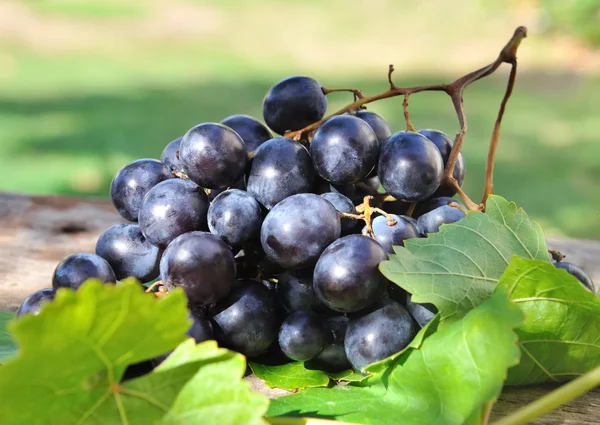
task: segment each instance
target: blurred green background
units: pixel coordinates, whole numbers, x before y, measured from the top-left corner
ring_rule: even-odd
[[[387,64],[396,64],[395,82],[399,85],[446,82],[492,61],[518,25],[528,25],[529,37],[520,48],[517,84],[506,114],[496,164],[495,191],[526,209],[550,234],[600,239],[600,51],[600,0],[463,1],[431,0],[424,2],[392,0],[347,1],[121,0],[2,0],[0,8],[0,190],[42,194],[74,194],[106,197],[113,174],[131,159],[160,156],[163,146],[196,124],[243,112],[260,118],[262,98],[271,85],[288,75],[311,75],[327,87],[357,87],[369,95],[386,89]],[[506,81],[507,68],[470,87],[464,96],[469,128],[464,149],[468,169],[465,189],[475,200],[480,197],[489,138]],[[459,127],[450,102],[446,95],[423,93],[410,98],[411,117],[418,128],[438,128],[453,136]],[[396,131],[404,128],[400,98],[386,100],[368,107],[384,116]],[[351,101],[348,94],[330,95],[330,112]]]

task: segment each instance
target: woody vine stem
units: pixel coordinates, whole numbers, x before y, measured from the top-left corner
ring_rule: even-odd
[[[494,159],[499,137],[501,124],[507,103],[512,93],[516,79],[517,63],[516,53],[521,42],[527,35],[527,29],[522,26],[516,29],[513,35],[494,61],[488,65],[465,75],[448,84],[443,84],[409,87],[399,87],[394,84],[392,77],[394,69],[393,65],[389,66],[388,75],[389,89],[379,94],[371,96],[365,96],[359,89],[334,89],[322,88],[326,95],[333,92],[347,91],[353,93],[355,101],[331,115],[300,130],[286,133],[285,137],[297,140],[304,138],[310,138],[311,133],[323,122],[332,116],[340,115],[350,111],[358,109],[364,105],[383,99],[399,96],[404,96],[403,109],[408,131],[415,131],[409,117],[408,106],[409,97],[413,94],[426,91],[442,91],[450,96],[461,128],[456,135],[454,142],[444,173],[443,182],[453,187],[465,203],[469,210],[484,211],[487,199],[493,192],[493,179]],[[467,132],[467,121],[463,107],[463,94],[466,87],[478,80],[492,74],[504,63],[509,64],[511,69],[505,94],[502,100],[490,141],[485,176],[484,192],[480,204],[475,203],[460,187],[452,175]]]

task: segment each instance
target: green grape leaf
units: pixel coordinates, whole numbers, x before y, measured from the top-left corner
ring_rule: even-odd
[[[457,320],[490,296],[513,255],[541,260],[550,261],[542,230],[538,224],[531,222],[526,214],[522,209],[498,196],[491,196],[486,205],[486,213],[472,212],[457,223],[442,225],[439,232],[431,234],[426,238],[410,239],[405,241],[405,247],[394,247],[396,254],[379,266],[385,276],[412,294],[412,301],[420,303],[432,303],[438,308],[443,320],[450,318]]]
[[[327,375],[332,379],[339,382],[361,382],[368,378],[369,374],[364,374],[350,369],[339,372],[327,372]]]
[[[202,365],[194,377],[186,383],[177,396],[171,408],[157,425],[236,425],[240,424],[251,425],[261,425],[266,424],[263,417],[267,410],[270,401],[264,395],[251,391],[249,384],[242,379],[246,370],[245,358],[240,354],[217,348],[216,343],[211,341],[195,346],[191,339],[186,351],[174,352],[156,371],[168,370],[181,363],[197,362],[200,354],[200,361],[204,360],[206,350],[205,345],[209,344],[208,349],[217,350],[223,352],[218,360]],[[170,357],[176,357],[175,361]]]
[[[395,359],[390,367],[360,383],[332,388],[310,388],[293,395],[281,397],[272,402],[267,416],[302,416],[335,419],[369,425],[416,424],[456,425],[473,422],[478,418],[483,406],[496,398],[501,391],[508,367],[517,364],[520,354],[514,329],[521,323],[523,316],[519,308],[510,301],[505,291],[501,289],[460,320],[442,326],[423,341],[418,349],[414,348],[405,351]]]
[[[0,311],[0,364],[5,362],[12,357],[17,353],[17,347],[10,334],[7,329],[9,323],[13,320],[15,316],[13,313],[5,311]]]
[[[128,282],[118,286],[88,282],[77,291],[59,290],[53,302],[46,305],[39,315],[27,315],[12,323],[10,329],[19,348],[19,354],[0,368],[0,397],[3,407],[0,411],[0,424],[74,424],[122,423],[130,425],[147,423],[157,409],[164,415],[165,405],[160,392],[142,391],[126,392],[125,386],[119,384],[127,366],[155,357],[173,349],[182,341],[189,325],[186,297],[180,290],[158,300],[150,294],[145,294],[138,283]],[[170,385],[166,376],[162,382],[156,381],[154,389]]]
[[[321,370],[308,368],[304,362],[293,362],[281,365],[268,365],[250,362],[249,365],[255,375],[260,379],[264,381],[266,385],[272,388],[279,388],[287,390],[293,390],[311,387],[320,387],[327,386],[330,381],[329,376]]]
[[[508,370],[507,385],[523,385],[551,381],[558,382],[572,379],[600,365],[600,301],[596,295],[585,287],[575,278],[565,271],[545,262],[514,257],[500,280],[499,286],[507,290],[510,297],[525,313],[525,321],[517,330],[522,354],[520,364]]]

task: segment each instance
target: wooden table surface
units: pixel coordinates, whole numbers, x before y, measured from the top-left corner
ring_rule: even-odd
[[[28,294],[38,289],[51,286],[52,273],[60,260],[70,254],[77,252],[94,252],[95,242],[100,233],[110,226],[123,221],[108,200],[66,197],[31,196],[0,192],[0,310],[14,310]],[[596,389],[533,423],[549,425],[569,424],[576,425],[600,424],[600,389]],[[600,242],[585,240],[552,237],[547,239],[549,247],[568,255],[567,260],[581,266],[591,277],[595,283],[600,284]],[[501,417],[550,391],[552,386],[537,386],[525,388],[506,389],[493,409],[492,418]],[[281,395],[281,391],[268,389],[257,378],[249,377],[253,387],[271,396]]]

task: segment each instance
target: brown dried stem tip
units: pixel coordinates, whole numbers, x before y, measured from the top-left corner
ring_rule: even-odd
[[[488,65],[465,75],[448,84],[443,84],[408,87],[398,87],[392,82],[393,65],[389,65],[388,74],[389,89],[381,93],[371,96],[364,96],[360,90],[350,89],[323,89],[328,91],[349,91],[355,94],[360,93],[360,97],[350,104],[331,115],[300,130],[286,133],[284,136],[296,140],[309,135],[323,122],[332,116],[341,115],[347,112],[361,108],[363,105],[383,99],[399,96],[405,96],[403,107],[408,129],[414,129],[410,121],[408,111],[408,97],[412,94],[425,91],[442,91],[450,96],[461,128],[457,133],[444,173],[444,181],[454,187],[470,210],[483,211],[487,200],[493,189],[493,167],[495,154],[499,137],[501,123],[507,102],[513,90],[516,77],[517,61],[516,55],[518,48],[522,41],[527,35],[527,29],[522,26],[516,29],[513,35],[494,61]],[[467,121],[463,107],[463,91],[472,83],[494,73],[503,63],[510,64],[512,68],[509,78],[504,98],[503,98],[491,138],[486,170],[484,195],[480,204],[474,203],[460,187],[452,176],[457,159],[462,147],[464,138],[467,131]]]

